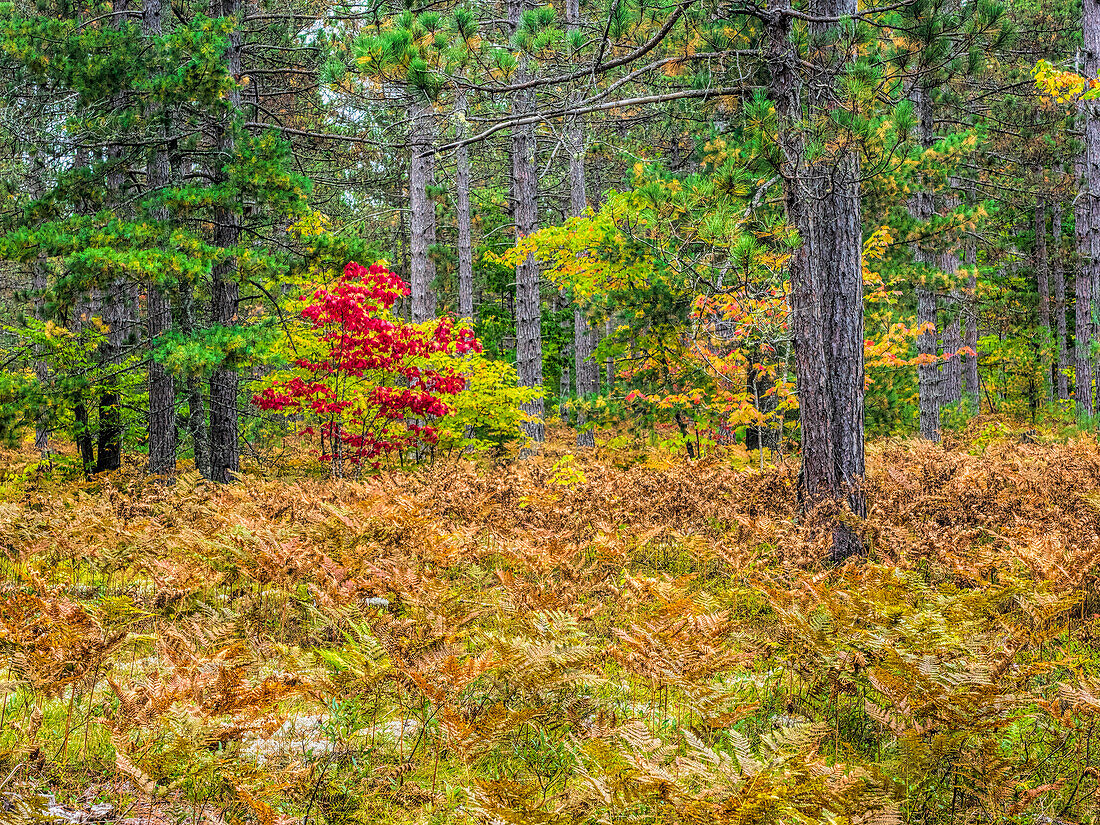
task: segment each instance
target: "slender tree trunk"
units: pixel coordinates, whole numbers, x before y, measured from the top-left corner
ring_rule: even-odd
[[[597,332],[588,321],[587,314],[574,297],[573,312],[573,347],[575,370],[575,389],[579,400],[576,419],[576,446],[581,447],[595,447],[595,431],[587,426],[586,409],[587,399],[599,391],[599,369],[594,357]],[[569,215],[575,217],[583,216],[587,208],[586,154],[585,127],[583,117],[578,115],[570,119],[566,126],[566,145],[568,149]],[[579,0],[566,0],[566,20],[568,31],[575,31],[581,24]]]
[[[32,288],[34,295],[35,317],[39,320],[43,319],[44,294],[47,287],[47,276],[46,261],[44,257],[40,257],[33,263]],[[35,448],[42,459],[48,459],[50,455],[49,437],[50,429],[49,414],[44,407],[36,419],[35,438]],[[49,382],[50,374],[47,362],[41,358],[36,358],[34,362],[34,370],[36,379],[43,391]]]
[[[936,324],[937,318],[937,301],[935,292],[925,287],[917,287],[917,324],[924,330],[916,338],[918,354],[923,360],[918,366],[920,433],[922,437],[937,443],[940,439],[940,407],[939,386],[940,376],[938,361]]]
[[[1075,394],[1079,416],[1091,417],[1095,410],[1092,392],[1093,378],[1091,350],[1095,332],[1092,321],[1092,306],[1095,299],[1094,288],[1100,278],[1100,100],[1087,100],[1080,103],[1084,147],[1080,186],[1075,212],[1078,257],[1080,261],[1076,279],[1076,327]],[[1082,15],[1083,47],[1082,52],[1084,77],[1096,77],[1100,68],[1100,1],[1084,0]]]
[[[520,385],[543,389],[541,322],[540,278],[539,267],[534,256],[530,255],[516,268],[516,307],[517,369]],[[536,138],[533,124],[512,127],[512,182],[516,237],[521,238],[538,229],[537,197]],[[544,401],[540,397],[521,406],[531,419],[524,426],[528,436],[536,445],[544,441]],[[525,89],[514,94],[513,113],[519,117],[533,113],[536,105],[534,89]],[[513,34],[518,29],[524,0],[508,0],[508,15]],[[516,74],[517,83],[529,78],[526,56],[522,56]]]
[[[964,313],[965,320],[963,342],[974,354],[963,356],[963,389],[969,401],[971,412],[976,415],[980,410],[980,388],[978,370],[978,315],[976,266],[977,252],[975,239],[968,236],[966,244],[965,261],[968,270],[967,285],[965,292]]]
[[[1069,356],[1067,344],[1066,291],[1062,232],[1063,208],[1060,199],[1055,199],[1051,207],[1052,235],[1051,258],[1051,281],[1053,296],[1055,343],[1057,354],[1057,363],[1054,373],[1053,380],[1058,399],[1063,401],[1069,399],[1069,391],[1067,371],[1069,367]]]
[[[1042,197],[1037,199],[1034,217],[1035,247],[1034,264],[1039,302],[1039,344],[1040,362],[1046,398],[1048,401],[1052,396],[1053,385],[1048,382],[1052,362],[1049,358],[1050,346],[1052,338],[1050,282],[1050,275],[1047,240],[1047,203]]]
[[[224,484],[239,470],[238,407],[239,375],[235,369],[222,365],[213,370],[210,381],[210,449],[211,479]],[[241,216],[233,205],[221,201],[214,209],[214,245],[222,250],[223,257],[212,269],[212,324],[227,328],[236,324],[239,300],[239,287],[235,249],[239,242],[241,229]],[[235,89],[229,93],[229,111],[216,128],[218,153],[214,179],[220,183],[226,180],[226,167],[231,163],[235,149],[233,121],[240,107],[240,92]],[[239,28],[234,28],[230,35],[226,57],[229,71],[235,78],[241,75],[241,34]],[[240,0],[213,0],[212,17],[238,17],[241,9]]]
[[[918,355],[921,359],[917,369],[918,375],[920,435],[936,443],[940,440],[941,376],[938,360],[938,305],[937,294],[927,282],[932,273],[926,271],[920,275],[925,282],[917,287],[917,324],[922,330],[916,340]],[[910,99],[913,103],[916,117],[919,143],[925,151],[934,143],[934,126],[931,97],[918,78],[910,90]],[[925,225],[934,215],[934,196],[929,188],[922,188],[910,195],[909,210],[912,219]],[[933,270],[937,264],[937,257],[924,241],[917,241],[913,251],[913,262]]]
[[[95,473],[118,469],[121,465],[123,431],[117,373],[121,363],[123,347],[129,336],[124,305],[128,291],[124,276],[113,277],[102,295],[102,320],[109,327],[100,351],[107,372],[99,396],[97,457],[95,467]],[[107,187],[112,208],[120,209],[123,198],[124,175],[121,166],[122,147],[112,144],[107,147],[107,156],[112,165],[107,178]],[[117,27],[122,27],[129,7],[128,0],[115,0],[114,11],[118,13],[111,23]]]
[[[470,164],[467,146],[460,146],[456,151],[456,194],[459,316],[465,319],[474,319],[474,293],[472,239],[470,201]],[[462,139],[466,134],[467,99],[465,89],[459,89],[456,101],[456,116],[459,124],[457,138]]]
[[[149,402],[148,433],[149,472],[155,475],[171,475],[175,473],[176,448],[175,384],[172,374],[150,356],[148,368]],[[149,344],[151,351],[157,344],[159,338],[170,330],[172,325],[171,305],[164,285],[154,280],[147,285]],[[148,163],[147,181],[153,197],[169,183],[170,172],[167,142],[169,135],[169,126],[165,121],[159,130],[161,142],[156,148]],[[144,0],[143,24],[147,38],[159,37],[163,34],[164,0]],[[151,218],[165,227],[170,219],[168,206],[158,205],[152,211]],[[163,108],[154,111],[155,116],[165,118]]]
[[[942,405],[954,404],[962,398],[962,366],[958,351],[963,346],[962,335],[962,296],[960,290],[953,287],[944,297],[946,320],[944,325],[941,340],[943,359],[941,367],[941,386],[940,399]],[[959,257],[956,249],[950,248],[940,256],[940,269],[954,281],[959,268]],[[953,211],[958,205],[958,199],[953,196],[947,201],[947,208]]]
[[[430,251],[436,240],[435,204],[427,190],[434,178],[435,164],[434,156],[435,136],[434,117],[430,103],[415,101],[409,105],[410,139],[409,195],[410,213],[410,260],[411,318],[414,323],[420,323],[434,318],[436,314],[436,300],[434,290],[435,264]]]
[[[39,255],[31,266],[31,288],[33,296],[35,318],[40,321],[44,320],[45,293],[48,287],[47,256]],[[50,428],[50,418],[47,405],[43,405],[36,419],[35,436],[35,448],[42,459],[48,459],[50,454],[49,438]],[[36,356],[33,367],[40,390],[45,396],[50,377],[50,370],[41,347],[36,347]],[[37,159],[32,163],[30,179],[33,197],[41,197],[45,190],[44,167]]]
[[[187,378],[188,414],[186,424],[193,448],[195,468],[203,477],[209,479],[211,475],[210,452],[210,440],[207,425],[206,406],[203,395],[203,383],[199,375],[192,373]],[[180,283],[181,327],[184,334],[190,336],[196,328],[194,290],[192,283],[184,281]]]

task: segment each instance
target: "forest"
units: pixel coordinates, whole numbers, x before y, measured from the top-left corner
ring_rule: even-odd
[[[0,825],[462,825],[1007,823],[1057,825],[1100,822],[1100,3],[1095,0],[439,0],[344,3],[328,0],[17,0],[0,3]]]

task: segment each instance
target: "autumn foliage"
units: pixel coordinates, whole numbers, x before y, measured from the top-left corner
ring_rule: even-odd
[[[357,466],[365,461],[377,467],[381,457],[438,439],[435,428],[429,423],[451,411],[445,399],[463,390],[467,380],[454,368],[435,368],[428,360],[436,353],[463,354],[482,350],[470,329],[458,327],[447,317],[423,326],[401,322],[390,312],[398,299],[410,293],[407,283],[381,263],[365,267],[353,262],[346,265],[342,276],[332,289],[319,288],[310,296],[303,296],[302,316],[321,345],[317,354],[297,357],[292,361],[302,374],[277,382],[254,396],[253,403],[262,410],[297,413],[312,422],[303,432],[320,435],[323,459],[333,462],[333,475],[341,475],[343,460]]]
[[[148,482],[136,469],[88,484],[59,485],[5,456],[0,523],[5,539],[0,626],[6,669],[0,731],[0,770],[16,773],[0,794],[45,787],[76,809],[90,785],[117,804],[153,806],[161,821],[265,823],[568,823],[981,822],[1090,821],[1097,815],[1096,722],[1100,720],[1100,451],[1093,440],[1042,444],[996,421],[983,421],[949,447],[895,440],[871,445],[868,482],[869,518],[858,526],[869,556],[838,569],[821,568],[819,513],[799,515],[795,467],[737,472],[724,458],[642,467],[626,452],[573,457],[552,443],[541,458],[488,473],[453,465],[351,481],[246,479],[222,488],[186,472],[172,488]]]

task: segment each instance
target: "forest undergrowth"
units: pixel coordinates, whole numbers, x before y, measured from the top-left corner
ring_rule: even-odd
[[[92,481],[58,482],[9,452],[0,486],[2,705],[0,709],[0,822],[36,822],[50,805],[70,817],[182,823],[542,823],[1093,822],[1100,818],[1100,451],[1094,438],[1048,443],[987,424],[946,447],[892,439],[870,447],[865,558],[831,570],[813,518],[798,519],[797,469],[732,470],[724,457],[625,468],[610,455],[570,457],[564,450],[492,471],[452,465],[413,475],[383,475],[361,483],[253,478],[222,487],[185,474],[169,489],[126,471]]]

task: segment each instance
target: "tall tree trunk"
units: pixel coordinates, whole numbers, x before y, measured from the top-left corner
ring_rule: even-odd
[[[48,287],[47,259],[45,255],[39,255],[31,266],[31,287],[34,304],[34,316],[39,321],[44,321],[45,293]],[[50,428],[50,418],[47,405],[44,403],[36,419],[35,434],[35,448],[42,459],[48,459],[50,454],[49,438]],[[45,395],[50,376],[49,365],[43,357],[43,347],[36,347],[33,368],[41,392]],[[46,190],[43,164],[36,159],[32,163],[30,177],[31,195],[36,198],[41,197]]]
[[[975,354],[963,356],[963,390],[969,401],[971,412],[976,415],[980,412],[980,388],[978,370],[978,314],[977,291],[977,256],[976,241],[969,235],[966,242],[965,261],[968,271],[964,305],[964,315],[965,321],[963,337],[963,344]]]
[[[1075,396],[1080,417],[1091,417],[1095,410],[1092,392],[1093,372],[1091,349],[1095,333],[1092,322],[1092,306],[1095,299],[1094,288],[1100,280],[1100,100],[1085,100],[1080,103],[1084,147],[1080,186],[1075,212],[1078,257],[1080,262],[1076,279],[1076,323]],[[1100,67],[1100,1],[1084,0],[1082,14],[1083,50],[1083,73],[1085,77],[1096,77]]]
[[[786,208],[789,222],[798,229],[801,244],[788,260],[791,280],[791,331],[797,370],[802,436],[801,496],[805,508],[843,500],[858,517],[867,512],[862,486],[864,472],[863,413],[864,381],[859,163],[856,150],[835,134],[817,135],[814,143],[833,145],[824,155],[809,150],[803,108],[802,61],[792,36],[789,0],[774,0],[769,6],[768,39],[772,97],[776,110]],[[819,114],[836,105],[835,76],[853,56],[849,47],[833,42],[834,23],[811,23],[810,79],[805,90],[811,126],[822,124]],[[844,517],[833,518],[831,558],[837,562],[860,551],[861,543]],[[818,0],[809,4],[809,14],[831,20],[855,12],[854,0]]]
[[[1066,292],[1062,231],[1063,209],[1060,199],[1056,198],[1051,205],[1052,238],[1051,251],[1051,281],[1053,297],[1055,344],[1057,359],[1053,380],[1058,399],[1063,401],[1069,399],[1069,391],[1067,371],[1069,366],[1069,355],[1067,345]]]
[[[123,431],[117,373],[121,363],[123,348],[129,333],[124,305],[128,291],[124,276],[115,276],[102,294],[102,320],[109,327],[100,350],[102,360],[108,372],[99,394],[98,437],[95,472],[111,471],[121,467],[122,441]],[[124,174],[121,167],[122,147],[112,144],[107,146],[107,157],[111,165],[106,182],[112,208],[120,210],[123,198]],[[129,7],[128,0],[115,0],[114,11],[119,14],[112,19],[112,26],[121,27],[125,21]]]
[[[1034,219],[1035,245],[1034,254],[1034,264],[1039,302],[1039,357],[1047,401],[1052,395],[1053,385],[1049,383],[1048,378],[1051,372],[1051,362],[1048,357],[1052,337],[1050,287],[1050,275],[1047,240],[1047,207],[1045,199],[1041,197],[1036,200]]]
[[[922,330],[916,340],[918,355],[922,360],[918,365],[919,409],[920,433],[922,437],[938,443],[940,437],[941,377],[938,360],[938,303],[936,291],[926,283],[917,287],[917,324]],[[917,124],[917,135],[921,148],[927,150],[934,143],[934,123],[930,93],[917,78],[910,91],[910,99],[914,106]],[[934,215],[934,197],[929,188],[920,188],[909,197],[909,212],[912,218],[921,224],[926,224]],[[924,241],[917,241],[913,251],[913,262],[933,270],[937,264],[937,257]],[[920,275],[925,280],[931,277],[931,273],[926,271]]]
[[[211,479],[226,484],[239,469],[238,408],[239,375],[235,369],[222,365],[213,370],[210,381],[210,445]],[[214,246],[222,250],[222,258],[212,269],[212,323],[216,326],[231,327],[236,323],[239,300],[239,287],[235,249],[239,242],[241,227],[241,216],[233,206],[223,201],[216,205],[214,211]],[[217,155],[214,180],[223,184],[227,178],[226,167],[232,162],[235,149],[233,122],[240,107],[240,92],[235,88],[229,93],[228,110],[223,120],[216,125]],[[238,78],[241,73],[241,34],[238,26],[230,34],[226,58],[230,74]],[[241,9],[241,0],[213,0],[212,17],[238,17]]]
[[[470,199],[470,165],[468,147],[464,145],[456,149],[456,198],[459,317],[466,319],[474,319],[474,297],[473,264]],[[456,100],[456,113],[459,126],[457,137],[462,140],[466,135],[467,98],[465,90],[460,88]]]
[[[430,104],[413,100],[408,109],[410,132],[409,203],[410,207],[410,262],[411,318],[414,323],[420,323],[434,318],[436,314],[436,300],[434,290],[435,264],[430,251],[436,240],[435,205],[427,190],[434,180],[435,161],[434,157],[435,131],[434,115]],[[410,94],[417,94],[413,89]]]
[[[534,256],[530,255],[516,267],[516,307],[517,369],[520,385],[542,390],[543,384],[541,324],[540,279],[539,267]],[[521,125],[512,128],[512,185],[514,204],[515,229],[517,240],[537,230],[538,223],[537,200],[536,138],[534,125]],[[545,440],[543,399],[540,397],[521,406],[530,419],[524,424],[528,437],[537,444]],[[535,112],[535,93],[532,88],[515,93],[512,112],[518,117]],[[513,34],[518,30],[524,0],[508,0],[508,16]],[[515,79],[521,83],[529,77],[527,57],[521,56]]]
[[[175,384],[172,374],[150,356],[148,366],[149,405],[148,434],[149,472],[155,475],[171,475],[175,473],[176,448]],[[147,286],[149,346],[151,351],[157,344],[159,338],[170,330],[172,325],[171,305],[165,287],[153,280]],[[147,182],[153,197],[169,183],[170,172],[167,141],[169,137],[169,126],[165,121],[158,130],[160,141],[148,163]],[[147,38],[159,37],[163,34],[164,0],[145,0],[143,15],[143,26]],[[153,220],[165,227],[170,218],[168,206],[158,205],[151,211]],[[160,119],[166,118],[162,107],[153,112]]]
[[[573,312],[573,347],[575,370],[575,388],[579,401],[576,419],[576,446],[581,447],[595,447],[595,432],[587,424],[585,407],[587,399],[598,392],[599,370],[594,355],[597,332],[588,321],[587,314],[574,297]],[[582,216],[587,208],[586,153],[585,130],[583,116],[575,115],[566,124],[566,142],[569,160],[568,174],[569,186],[569,216],[574,217]],[[567,29],[572,32],[581,25],[579,0],[565,0]]]
[[[941,338],[943,357],[941,368],[941,383],[940,400],[942,405],[957,403],[962,398],[962,366],[958,352],[963,345],[962,338],[962,294],[954,285],[944,298],[946,319]],[[940,255],[940,269],[954,281],[959,268],[959,256],[956,248],[950,248]],[[945,204],[950,211],[958,207],[958,198],[952,195]]]
[[[35,317],[39,320],[43,320],[44,294],[48,286],[47,279],[46,259],[40,255],[32,266],[32,289],[34,296]],[[44,406],[36,419],[35,436],[35,448],[42,459],[48,459],[50,455],[49,437],[50,429],[49,414]],[[34,362],[34,370],[36,379],[43,391],[49,382],[50,377],[48,363],[43,358],[36,358]]]
[[[188,414],[186,424],[191,440],[194,454],[195,469],[205,478],[211,478],[210,442],[207,424],[206,406],[203,395],[203,383],[199,374],[191,373],[187,378]],[[190,336],[196,328],[194,290],[194,285],[184,280],[180,285],[181,327],[183,334]]]

